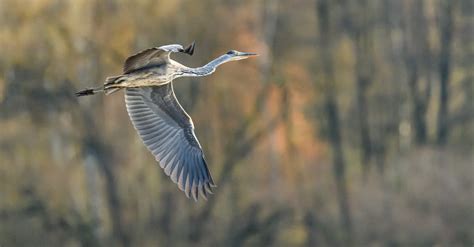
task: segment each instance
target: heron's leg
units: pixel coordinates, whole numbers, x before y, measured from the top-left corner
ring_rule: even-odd
[[[97,93],[102,92],[104,91],[104,87],[98,87],[96,88],[89,88],[76,92],[76,95],[77,97],[84,96],[92,95]]]

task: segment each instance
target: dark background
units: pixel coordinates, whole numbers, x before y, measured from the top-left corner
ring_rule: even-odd
[[[0,246],[340,246],[471,246],[474,242],[474,166],[473,2],[468,0],[292,0],[241,1],[141,0],[0,0]],[[189,66],[200,66],[231,49],[260,53],[258,58],[225,64],[207,78],[175,80],[175,90],[182,105],[194,119],[197,135],[203,146],[211,171],[218,186],[207,202],[190,200],[167,178],[141,142],[127,116],[122,91],[107,97],[101,95],[76,99],[73,92],[86,87],[100,85],[106,76],[120,74],[124,58],[142,49],[173,43],[188,44],[194,40],[197,44],[194,56],[174,55],[175,59]]]

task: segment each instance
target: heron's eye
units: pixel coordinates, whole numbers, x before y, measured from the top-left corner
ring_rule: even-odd
[[[228,55],[232,55],[235,54],[235,50],[229,50],[231,51],[227,52]]]

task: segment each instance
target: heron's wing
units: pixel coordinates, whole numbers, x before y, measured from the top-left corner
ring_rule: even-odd
[[[170,50],[165,50],[159,47],[154,47],[139,52],[127,58],[124,64],[123,69],[123,73],[126,74],[136,70],[144,67],[149,66],[165,63],[169,62],[169,56],[172,51]]]
[[[125,97],[127,110],[134,126],[138,132],[142,140],[155,157],[168,176],[185,192],[188,198],[191,194],[196,201],[199,193],[206,199],[207,193],[212,193],[211,188],[215,186],[209,171],[200,145],[195,135],[193,123],[191,119],[178,102],[174,93],[172,82],[164,85],[155,87],[127,88]]]

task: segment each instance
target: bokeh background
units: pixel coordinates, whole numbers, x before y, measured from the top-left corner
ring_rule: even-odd
[[[431,246],[471,246],[474,242],[474,103],[474,80],[473,2],[468,0],[264,0],[199,0],[0,0],[0,246]],[[174,55],[175,59],[189,66],[200,66],[231,49],[260,53],[258,58],[225,64],[210,77],[175,80],[175,89],[180,102],[193,118],[211,170],[218,187],[208,201],[195,202],[186,198],[166,176],[141,142],[127,116],[122,92],[111,95],[75,98],[74,92],[85,87],[100,85],[106,76],[120,74],[124,58],[142,49],[173,43],[188,44],[194,40],[197,45],[194,56]]]

